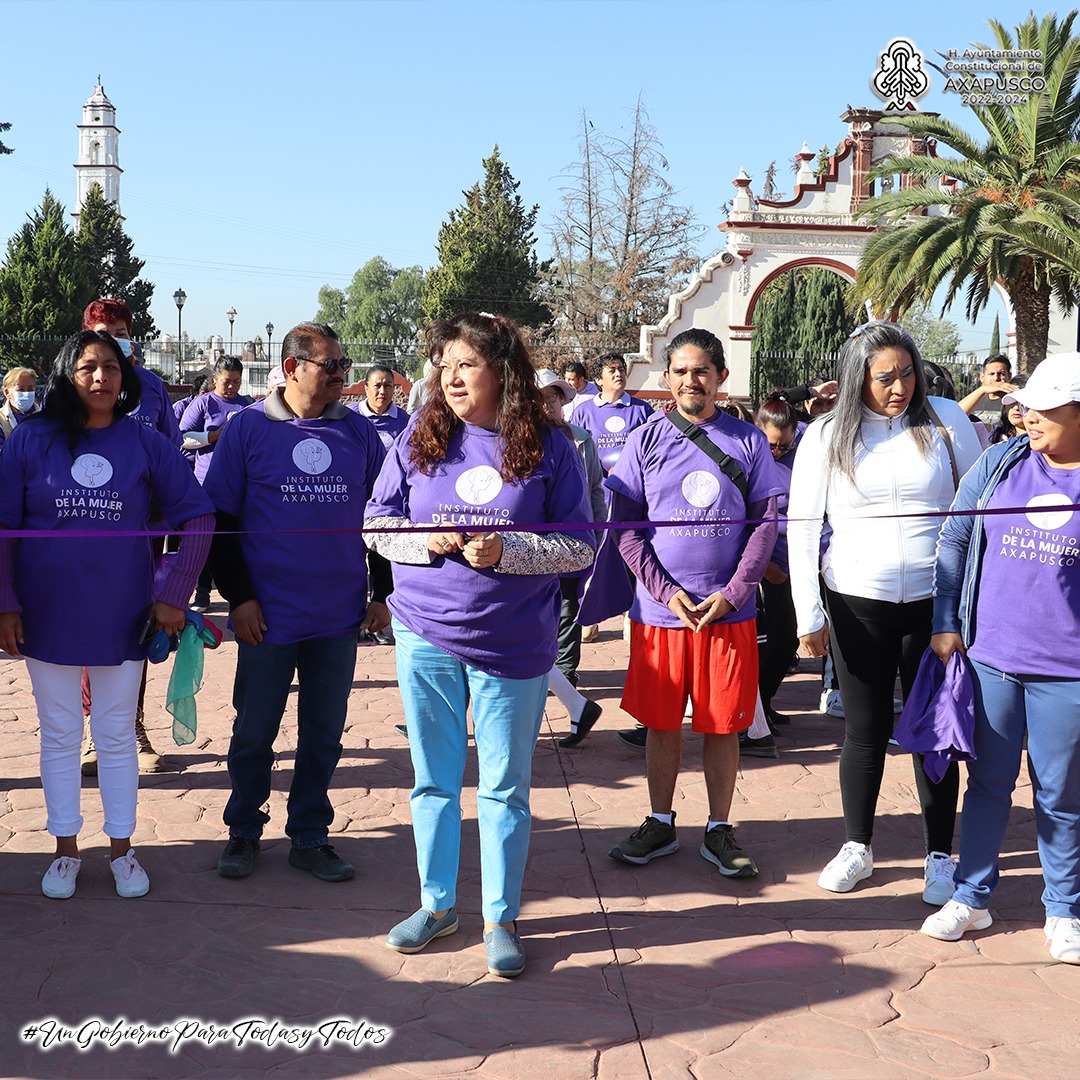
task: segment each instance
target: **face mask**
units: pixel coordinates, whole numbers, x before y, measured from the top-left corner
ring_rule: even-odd
[[[13,404],[16,410],[22,413],[27,413],[32,409],[35,402],[35,391],[14,391],[12,394]]]
[[[117,343],[126,358],[131,358],[133,354],[133,348],[130,339],[116,338]]]

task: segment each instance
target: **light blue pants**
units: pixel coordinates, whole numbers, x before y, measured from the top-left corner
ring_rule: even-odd
[[[436,912],[456,905],[461,836],[461,793],[467,749],[466,712],[471,700],[479,773],[477,802],[481,855],[483,918],[490,923],[511,922],[518,917],[531,828],[529,803],[533,752],[539,732],[548,685],[548,674],[523,680],[495,677],[465,664],[433,646],[394,619],[398,679],[405,710],[415,781],[410,803],[423,907]]]
[[[968,764],[968,783],[962,810],[959,861],[954,899],[973,908],[986,909],[999,879],[998,859],[1010,815],[1011,797],[1020,768],[1024,736],[1026,730],[1029,772],[1032,784],[1039,853],[1045,884],[1043,900],[1047,916],[1080,917],[1080,680],[1003,673],[972,660],[975,692],[975,744],[978,760]]]

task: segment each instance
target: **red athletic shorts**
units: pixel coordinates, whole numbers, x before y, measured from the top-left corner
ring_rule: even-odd
[[[692,731],[725,735],[749,729],[753,721],[758,688],[758,659],[756,621],[752,619],[732,624],[712,623],[697,633],[683,627],[673,629],[649,626],[631,620],[630,658],[621,708],[650,729],[675,730],[682,726],[687,698],[693,702]]]

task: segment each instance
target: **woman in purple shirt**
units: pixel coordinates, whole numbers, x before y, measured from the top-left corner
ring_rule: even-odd
[[[529,840],[531,763],[556,650],[561,574],[582,570],[592,563],[594,540],[591,530],[529,532],[535,523],[591,522],[584,476],[573,442],[547,418],[527,348],[515,324],[503,317],[468,312],[433,324],[427,331],[428,349],[440,375],[427,400],[388,453],[367,510],[366,527],[415,530],[365,534],[367,544],[394,563],[394,590],[389,599],[397,648],[397,666],[415,775],[411,806],[421,888],[421,908],[390,931],[385,944],[398,952],[412,953],[457,929],[456,894],[460,850],[462,777],[467,751],[466,711],[471,704],[479,770],[477,797],[481,853],[484,935],[489,973],[505,977],[520,975],[526,961],[516,926]]]
[[[148,637],[161,627],[170,635],[184,628],[184,609],[208,549],[214,520],[212,505],[198,487],[178,449],[159,433],[131,417],[140,404],[141,384],[134,367],[110,335],[85,330],[69,339],[56,360],[41,412],[18,426],[0,456],[0,528],[76,535],[66,540],[51,535],[0,541],[0,648],[14,656],[25,655],[37,706],[41,739],[40,765],[50,833],[56,838],[56,857],[41,883],[45,896],[66,899],[74,893],[80,865],[78,835],[81,826],[79,749],[83,728],[80,684],[83,665],[88,669],[94,695],[92,730],[97,749],[99,785],[115,883],[120,897],[142,896],[150,884],[132,849],[138,786],[135,714]],[[155,578],[148,527],[152,496],[171,527],[186,531],[179,551],[164,573]]]
[[[1045,935],[1054,960],[1080,965],[1080,656],[1075,645],[1080,636],[1080,371],[1080,353],[1050,356],[1037,367],[1024,388],[1007,393],[1002,402],[1020,404],[1027,433],[990,448],[963,479],[938,541],[932,647],[943,662],[956,650],[966,653],[974,678],[976,760],[970,761],[961,824],[960,853],[952,899],[923,922],[922,933],[949,942],[992,925],[989,902],[999,880],[999,854],[1009,820],[1012,794],[1026,744],[1040,859],[1044,880]]]

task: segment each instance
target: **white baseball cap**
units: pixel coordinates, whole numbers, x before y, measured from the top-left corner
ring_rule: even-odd
[[[539,369],[536,374],[537,385],[542,390],[552,386],[558,387],[564,396],[564,404],[573,400],[578,392],[566,381],[559,378],[555,372],[549,369]]]
[[[1080,353],[1073,352],[1052,355],[1040,362],[1030,376],[1025,386],[1002,398],[1002,404],[1009,405],[1015,403],[1041,412],[1074,402],[1080,402]]]

